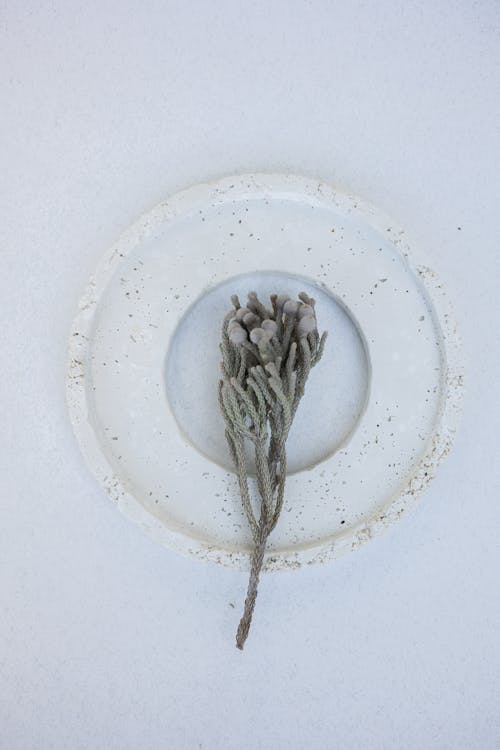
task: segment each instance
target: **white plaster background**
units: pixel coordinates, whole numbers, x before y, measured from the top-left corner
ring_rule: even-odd
[[[0,14],[1,119],[0,234],[2,328],[0,590],[0,747],[10,750],[95,750],[343,748],[488,750],[500,747],[500,603],[498,588],[500,518],[498,452],[500,358],[498,284],[500,9],[495,2],[221,2],[11,2]],[[296,172],[320,178],[365,197],[407,229],[410,240],[426,252],[454,300],[468,358],[465,414],[454,450],[414,511],[382,536],[333,564],[264,577],[252,633],[243,654],[232,645],[246,583],[245,574],[179,557],[151,541],[116,511],[84,464],[71,431],[64,398],[67,333],[82,289],[102,253],[139,214],[188,184],[242,171]]]

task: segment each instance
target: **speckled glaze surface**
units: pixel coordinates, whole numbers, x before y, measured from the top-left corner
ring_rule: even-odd
[[[225,178],[178,193],[141,218],[120,237],[101,262],[84,293],[70,334],[67,397],[73,427],[89,466],[118,507],[157,540],[181,552],[246,569],[250,539],[241,508],[236,481],[224,453],[222,420],[217,412],[218,329],[227,304],[227,287],[239,291],[255,288],[265,296],[282,279],[282,291],[315,288],[320,326],[330,328],[330,346],[310,382],[289,441],[293,472],[288,479],[285,509],[270,542],[264,569],[273,570],[326,561],[355,548],[392,523],[413,504],[451,448],[460,413],[463,376],[460,343],[450,304],[437,277],[408,243],[403,232],[371,206],[315,180],[294,176],[259,174]]]

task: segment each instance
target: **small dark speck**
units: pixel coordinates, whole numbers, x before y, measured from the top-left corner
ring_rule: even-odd
[[[339,523],[344,524],[345,524],[345,520],[343,520]]]
[[[234,609],[235,607],[234,603],[230,602],[229,605],[231,607]]]
[[[233,234],[235,233],[231,232],[230,231],[229,236],[233,237],[235,235]]]
[[[462,228],[460,226],[456,228],[458,229],[456,230],[461,231]]]
[[[118,436],[112,436],[112,440],[116,440],[114,441],[118,440]]]

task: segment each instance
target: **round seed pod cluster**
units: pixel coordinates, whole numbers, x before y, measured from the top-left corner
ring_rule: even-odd
[[[291,299],[287,294],[276,294],[271,296],[272,309],[269,309],[261,303],[255,292],[249,292],[246,306],[241,306],[237,295],[231,297],[235,309],[228,314],[227,334],[230,342],[235,348],[242,347],[253,356],[247,358],[249,366],[259,364],[265,365],[273,361],[281,360],[280,365],[284,362],[292,344],[299,345],[302,339],[307,339],[313,357],[320,343],[315,312],[315,300],[302,291],[298,299]]]
[[[320,360],[326,338],[326,332],[320,337],[318,333],[314,299],[302,291],[295,300],[284,294],[274,294],[270,296],[271,307],[264,306],[255,292],[250,292],[246,303],[243,307],[235,294],[231,299],[233,307],[224,320],[221,343],[222,363],[222,378],[220,382],[220,401],[227,428],[234,437],[261,438],[270,428],[273,441],[283,445],[311,368]]]

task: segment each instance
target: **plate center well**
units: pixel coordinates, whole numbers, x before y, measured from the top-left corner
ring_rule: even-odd
[[[220,331],[224,316],[231,308],[230,296],[237,293],[243,306],[249,291],[256,291],[263,302],[270,306],[269,295],[275,292],[288,294],[294,298],[301,290],[315,298],[319,331],[328,330],[329,335],[322,360],[311,372],[287,442],[288,470],[292,473],[310,469],[330,456],[344,444],[355,429],[367,403],[370,379],[369,357],[361,332],[347,309],[330,293],[304,278],[282,272],[262,271],[233,277],[210,289],[195,301],[180,320],[172,338],[166,361],[165,378],[168,400],[181,432],[199,451],[215,463],[232,470],[224,435],[224,423],[218,406],[219,352]],[[253,472],[252,455],[248,452],[249,464]]]

